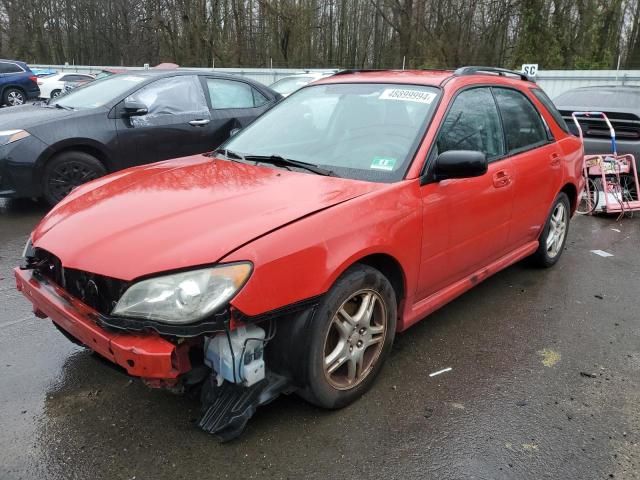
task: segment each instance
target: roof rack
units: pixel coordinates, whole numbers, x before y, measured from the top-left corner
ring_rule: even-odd
[[[535,80],[531,77],[521,72],[516,71],[502,68],[495,67],[475,66],[464,66],[466,67],[461,67],[454,71],[454,75],[459,76],[487,73],[490,74],[496,74],[500,76],[516,76],[522,80],[531,82],[535,83]]]

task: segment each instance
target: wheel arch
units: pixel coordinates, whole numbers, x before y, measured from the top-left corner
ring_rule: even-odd
[[[577,207],[578,196],[578,192],[577,188],[574,184],[570,182],[571,183],[567,183],[561,188],[560,193],[564,193],[569,197],[571,215],[574,214]]]
[[[69,139],[50,146],[40,155],[36,162],[35,175],[34,181],[37,186],[41,184],[44,167],[55,156],[65,152],[74,151],[79,151],[93,156],[102,163],[109,174],[114,171],[113,166],[110,161],[110,157],[101,144],[89,139]]]
[[[4,102],[4,97],[5,93],[8,89],[13,88],[21,91],[25,96],[26,97],[27,96],[26,91],[24,87],[18,84],[6,84],[8,85],[3,85],[1,89],[0,90],[0,101]]]
[[[404,271],[398,260],[394,257],[385,253],[375,253],[366,255],[350,265],[348,268],[356,264],[363,264],[374,268],[382,273],[390,282],[395,292],[398,305],[404,300],[406,289],[406,280]]]

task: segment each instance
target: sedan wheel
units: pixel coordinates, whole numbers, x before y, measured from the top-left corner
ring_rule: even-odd
[[[569,227],[570,211],[570,205],[568,196],[564,192],[560,192],[556,198],[551,209],[551,212],[541,233],[539,239],[539,245],[536,251],[531,257],[532,262],[536,265],[542,267],[549,267],[555,264],[561,256],[567,237]]]
[[[85,183],[98,178],[106,174],[106,170],[102,163],[94,157],[84,152],[76,151],[68,151],[60,154],[46,164],[44,171],[42,188],[45,199],[50,205],[55,205],[67,195],[75,188]]]
[[[567,220],[567,211],[564,204],[560,202],[556,204],[556,205],[550,219],[550,226],[546,241],[547,255],[548,253],[549,258],[555,258],[558,254],[564,243],[568,221]]]
[[[70,161],[58,165],[52,172],[48,179],[50,190],[56,198],[60,200],[70,193],[74,188],[94,179],[98,178],[99,174],[92,168],[82,162]]]
[[[371,290],[364,290],[355,293],[345,301],[334,316],[325,341],[325,347],[324,370],[327,381],[335,388],[340,390],[352,388],[360,383],[371,373],[372,369],[382,350],[387,329],[388,313],[384,303],[379,294]]]
[[[391,348],[395,334],[397,313],[397,300],[396,293],[387,277],[378,270],[366,265],[357,264],[346,271],[326,294],[313,315],[310,327],[306,329],[303,342],[308,342],[307,353],[306,375],[301,381],[303,388],[298,393],[313,404],[326,408],[341,408],[356,400],[372,386]]]

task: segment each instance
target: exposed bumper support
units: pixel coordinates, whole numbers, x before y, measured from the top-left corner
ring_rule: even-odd
[[[93,319],[100,317],[97,312],[67,294],[64,290],[39,275],[37,279],[31,270],[22,270],[17,267],[14,271],[17,287],[33,304],[34,313],[41,318],[50,317],[55,324],[88,347],[112,362],[124,368],[129,375],[150,379],[166,380],[169,384],[191,369],[188,353],[189,345],[185,343],[176,345],[155,334],[141,333],[122,333],[109,331],[97,325]]]

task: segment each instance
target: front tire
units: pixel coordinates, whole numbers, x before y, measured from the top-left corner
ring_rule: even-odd
[[[531,257],[532,262],[539,267],[547,268],[553,266],[559,259],[564,249],[569,228],[570,212],[570,203],[567,195],[562,191],[556,198],[552,207],[550,214],[539,238],[539,245],[537,250]]]
[[[51,99],[55,99],[57,97],[61,95],[62,91],[60,89],[56,89],[51,92],[50,97]]]
[[[80,185],[100,177],[107,173],[106,169],[100,161],[91,155],[84,152],[76,151],[69,151],[59,154],[46,164],[43,174],[42,183],[43,196],[49,205],[53,206],[59,202],[75,188]]]
[[[306,400],[320,407],[331,409],[342,408],[362,396],[372,385],[392,347],[395,334],[397,314],[397,298],[389,281],[380,271],[365,265],[356,265],[348,270],[339,278],[323,300],[314,316],[309,334],[311,335],[310,348],[306,359],[308,376],[307,385],[300,393]]]

